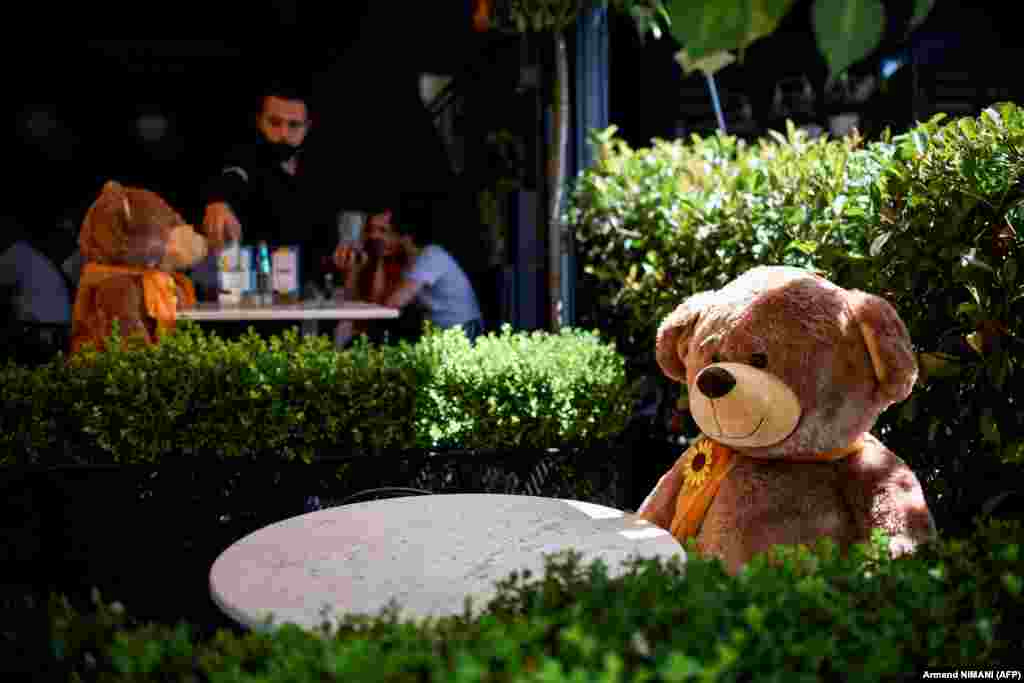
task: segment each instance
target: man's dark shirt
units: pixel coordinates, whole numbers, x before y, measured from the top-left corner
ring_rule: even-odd
[[[296,176],[290,175],[257,144],[236,148],[228,155],[220,173],[210,180],[203,192],[204,204],[221,201],[227,202],[242,225],[242,244],[253,245],[264,239],[271,248],[281,245],[300,245],[300,287],[310,280],[319,284],[322,278],[320,259],[331,254],[337,242],[336,220],[326,196],[304,171],[301,155]]]

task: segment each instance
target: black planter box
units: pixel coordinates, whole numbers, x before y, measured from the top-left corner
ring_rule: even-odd
[[[106,601],[120,600],[134,617],[168,623],[181,619],[214,627],[228,625],[208,595],[208,571],[218,555],[233,542],[266,525],[319,508],[398,493],[455,493],[484,492],[573,498],[634,511],[676,455],[677,448],[663,442],[632,440],[583,449],[572,448],[537,451],[483,452],[464,451],[380,453],[356,456],[327,452],[311,463],[286,463],[270,453],[241,462],[224,462],[211,453],[160,465],[80,465],[0,468],[0,493],[5,521],[1,560],[10,579],[5,592],[28,590],[41,599],[53,591],[85,599],[95,586]]]

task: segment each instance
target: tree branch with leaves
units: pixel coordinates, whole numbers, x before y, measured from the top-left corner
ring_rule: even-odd
[[[772,34],[794,6],[795,0],[475,0],[473,15],[474,28],[522,34],[549,34],[552,40],[554,76],[550,105],[553,118],[553,134],[547,157],[548,302],[552,327],[557,330],[562,323],[561,274],[562,233],[561,212],[563,189],[566,183],[566,157],[569,133],[569,65],[565,33],[585,10],[607,6],[631,17],[642,40],[649,34],[658,40],[667,32],[681,47],[675,58],[687,73],[697,70],[709,75],[738,59],[742,61],[745,49],[756,40]],[[878,49],[884,34],[886,18],[882,0],[815,0],[811,8],[813,30],[818,48],[828,65],[833,79]],[[926,19],[936,0],[914,0],[913,11],[907,30],[908,34]]]

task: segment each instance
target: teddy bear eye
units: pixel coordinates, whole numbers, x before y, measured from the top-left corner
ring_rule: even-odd
[[[758,368],[765,368],[768,363],[767,355],[759,352],[760,353],[754,353],[751,357],[750,363],[753,367]]]

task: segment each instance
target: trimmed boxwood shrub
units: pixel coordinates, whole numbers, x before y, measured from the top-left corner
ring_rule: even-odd
[[[630,415],[631,403],[625,391],[625,360],[594,333],[570,330],[553,335],[545,332],[513,333],[507,325],[500,334],[485,335],[471,345],[458,328],[425,338],[416,349],[430,358],[430,385],[424,386],[417,406],[416,441],[422,447],[496,448],[547,448],[571,442],[589,444],[605,440],[621,432]]]
[[[623,430],[629,411],[622,356],[595,334],[571,329],[558,334],[499,332],[469,344],[461,330],[429,331],[416,345],[374,346],[363,339],[341,354],[324,338],[301,338],[293,332],[263,340],[253,333],[227,342],[193,324],[187,324],[152,348],[124,349],[115,335],[107,352],[53,361],[33,370],[13,365],[0,369],[0,491],[6,516],[0,532],[8,542],[0,554],[13,585],[30,585],[35,597],[57,590],[76,596],[94,586],[119,590],[141,617],[169,623],[180,617],[204,621],[213,607],[206,592],[210,564],[227,545],[265,525],[381,487],[412,487],[439,493],[483,491],[577,498],[613,505],[631,493],[619,466],[628,452],[615,437]],[[0,585],[0,602],[19,588]]]
[[[393,608],[376,615],[351,615],[335,630],[306,631],[286,624],[270,632],[237,633],[223,630],[202,639],[187,625],[137,625],[117,602],[78,609],[56,597],[49,606],[53,670],[82,676],[86,680],[123,681],[181,680],[294,682],[315,681],[686,681],[880,681],[942,669],[1015,669],[1024,644],[1018,623],[1024,616],[1020,557],[1024,535],[1018,522],[988,521],[968,540],[944,539],[908,558],[889,559],[883,534],[841,556],[829,542],[808,548],[778,548],[756,559],[735,578],[725,574],[721,563],[691,555],[685,565],[676,559],[633,559],[624,574],[611,579],[600,561],[584,567],[572,552],[548,558],[543,576],[511,574],[482,614],[402,622]]]
[[[140,349],[124,348],[115,332],[108,351],[55,360],[33,370],[10,364],[0,371],[0,464],[65,464],[86,453],[116,463],[156,463],[205,453],[230,458],[277,452],[283,460],[311,460],[320,449],[348,453],[369,453],[383,450],[548,448],[589,445],[608,439],[623,431],[631,406],[625,387],[624,361],[615,349],[595,333],[572,329],[556,333],[516,333],[507,328],[470,344],[460,330],[428,331],[418,343],[378,346],[361,339],[349,350],[337,352],[326,337],[299,337],[294,330],[263,340],[251,330],[239,340],[225,341],[187,321],[158,345]]]
[[[614,128],[592,134],[599,161],[578,177],[566,216],[580,242],[585,275],[582,287],[597,301],[586,324],[610,330],[621,321],[619,347],[630,357],[651,350],[657,323],[684,297],[720,286],[757,264],[785,264],[815,269],[842,286],[874,292],[892,301],[906,323],[919,355],[922,375],[911,399],[882,415],[876,433],[918,472],[941,523],[968,520],[985,499],[1001,491],[992,487],[1018,473],[1024,458],[1024,397],[1020,392],[1024,345],[1024,279],[1017,274],[1024,255],[1024,239],[1016,228],[1024,210],[1024,110],[1012,104],[998,104],[973,117],[947,121],[940,115],[901,134],[869,142],[857,137],[810,140],[793,127],[751,144],[723,134],[672,141],[654,140],[649,148],[633,149],[616,137]],[[658,374],[652,364],[641,364],[642,371]]]

